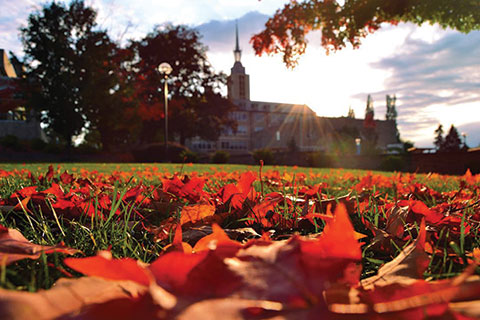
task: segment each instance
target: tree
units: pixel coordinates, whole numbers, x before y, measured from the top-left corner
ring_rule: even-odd
[[[121,48],[111,40],[106,32],[101,31],[91,33],[78,43],[82,50],[79,61],[81,71],[80,76],[79,91],[82,102],[84,113],[87,119],[86,128],[90,135],[98,137],[104,150],[120,149],[133,143],[140,124],[138,119],[130,116],[127,110],[133,108],[133,103],[126,98],[133,93],[129,81],[129,71],[124,62],[132,58],[132,52]],[[96,136],[92,131],[99,131]]]
[[[306,0],[302,1],[292,1],[288,3],[271,18],[266,22],[264,30],[252,37],[251,42],[257,55],[264,53],[282,53],[284,62],[289,67],[294,67],[298,61],[298,57],[304,53],[307,45],[306,35],[311,31],[320,30],[321,34],[321,44],[327,52],[339,50],[345,47],[349,44],[356,48],[360,47],[361,39],[379,29],[384,23],[396,25],[400,22],[410,22],[420,25],[426,22],[439,25],[444,28],[450,27],[465,33],[480,28],[480,10],[478,10],[478,1],[464,0],[403,0],[393,1],[371,0],[347,0],[343,1],[329,0]]]
[[[434,130],[435,135],[434,144],[437,151],[443,151],[444,141],[443,132],[444,134],[443,127],[440,123],[435,131]]]
[[[352,107],[350,106],[348,111],[347,118],[350,118],[355,119],[355,113]]]
[[[461,149],[462,144],[459,133],[458,132],[454,125],[452,124],[447,135],[446,135],[443,146],[443,151],[447,152],[451,152],[460,151]]]
[[[182,144],[190,137],[199,136],[204,139],[211,140],[218,139],[222,127],[227,126],[234,128],[236,123],[228,117],[229,112],[233,110],[234,106],[231,102],[220,95],[220,87],[226,84],[226,76],[222,73],[215,73],[208,61],[206,55],[207,48],[200,41],[200,37],[197,31],[184,26],[165,25],[157,28],[139,41],[132,42],[131,48],[136,52],[132,66],[136,83],[136,100],[140,101],[137,106],[137,113],[143,121],[140,139],[144,142],[150,142],[155,139],[159,140],[162,130],[164,114],[163,101],[163,77],[157,70],[159,64],[166,61],[174,68],[168,78],[170,102],[169,113],[169,131],[178,137]]]
[[[82,99],[79,88],[81,79],[81,70],[79,61],[82,50],[79,45],[92,31],[95,26],[95,19],[96,13],[92,9],[85,7],[83,1],[74,0],[67,7],[60,3],[53,2],[44,6],[42,10],[31,14],[28,19],[28,26],[20,30],[25,53],[25,60],[27,67],[27,75],[37,88],[31,95],[29,101],[30,105],[40,112],[42,122],[48,126],[47,132],[58,135],[66,142],[68,146],[72,145],[72,137],[81,133],[87,121],[82,103]]]
[[[386,115],[386,120],[392,120],[396,122],[397,116],[398,115],[396,109],[396,96],[391,97],[388,95],[386,95],[386,108],[387,106]]]

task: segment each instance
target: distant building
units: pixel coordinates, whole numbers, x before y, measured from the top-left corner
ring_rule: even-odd
[[[11,135],[23,140],[41,139],[46,141],[46,137],[39,123],[31,112],[27,112],[24,105],[25,103],[19,81],[22,76],[23,72],[22,66],[16,61],[12,63],[3,49],[0,49],[0,137]]]
[[[236,27],[236,40],[234,52],[234,62],[228,81],[228,98],[239,108],[229,115],[236,121],[238,125],[236,133],[227,128],[217,141],[205,141],[199,138],[189,139],[186,145],[197,152],[211,152],[217,150],[223,150],[233,153],[245,153],[256,149],[269,148],[280,150],[288,150],[294,144],[296,151],[331,151],[342,140],[351,139],[352,153],[356,152],[355,145],[355,140],[362,142],[368,141],[384,152],[388,152],[391,146],[399,146],[398,132],[395,120],[373,120],[373,106],[370,95],[365,119],[357,119],[350,117],[331,118],[327,117],[318,117],[312,109],[303,104],[291,104],[250,100],[250,78],[241,62],[241,53],[238,40],[238,27]]]

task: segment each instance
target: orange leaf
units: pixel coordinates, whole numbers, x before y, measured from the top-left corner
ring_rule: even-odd
[[[360,246],[356,238],[355,232],[349,218],[349,216],[344,205],[340,203],[336,208],[333,220],[326,220],[326,224],[323,232],[319,239],[323,245],[322,246],[326,258],[348,258],[354,260],[361,260],[361,253]]]
[[[167,245],[164,249],[165,252],[178,251],[186,253],[192,253],[193,250],[190,244],[183,242],[182,235],[182,228],[180,224],[178,224],[175,233],[174,238],[171,244]]]
[[[137,261],[131,258],[113,259],[105,257],[109,255],[108,252],[107,255],[103,254],[92,257],[82,258],[68,258],[64,260],[64,263],[71,268],[86,275],[100,277],[112,280],[130,280],[148,287],[151,281],[147,273],[143,267],[139,265]]]
[[[212,233],[204,237],[197,242],[193,249],[196,253],[197,252],[213,249],[217,249],[217,250],[221,249],[222,251],[226,249],[234,254],[242,245],[238,242],[230,239],[223,229],[216,224],[212,224]]]
[[[206,219],[212,218],[215,212],[215,207],[211,205],[205,204],[198,204],[194,205],[188,206],[183,207],[181,214],[180,223],[182,225],[189,223],[195,224],[196,223],[202,221]]]

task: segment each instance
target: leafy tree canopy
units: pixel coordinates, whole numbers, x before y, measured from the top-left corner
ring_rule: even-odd
[[[157,28],[139,41],[132,42],[131,47],[135,54],[135,59],[132,64],[132,70],[137,82],[137,94],[136,99],[141,102],[138,106],[138,112],[144,123],[142,137],[143,141],[148,141],[163,123],[158,121],[163,118],[163,83],[164,79],[157,69],[160,63],[165,62],[169,63],[173,69],[168,78],[171,109],[169,107],[169,131],[179,136],[182,145],[187,138],[198,136],[210,140],[216,140],[220,134],[222,126],[234,126],[234,122],[228,118],[228,112],[232,110],[234,105],[220,95],[220,87],[226,84],[226,75],[222,73],[215,73],[207,59],[206,54],[207,48],[200,41],[200,37],[197,31],[184,26],[165,25]]]
[[[43,122],[48,125],[48,132],[54,133],[63,139],[68,145],[72,145],[72,137],[80,133],[87,120],[84,114],[84,108],[79,87],[82,80],[83,71],[80,64],[81,57],[85,50],[85,42],[95,26],[96,11],[86,7],[82,1],[72,1],[68,7],[60,3],[53,2],[44,6],[42,10],[31,14],[28,19],[28,25],[20,30],[25,53],[25,62],[28,68],[27,75],[37,89],[31,96],[30,103],[37,110],[41,112]]]
[[[410,22],[420,25],[424,23],[437,24],[444,28],[449,27],[464,32],[480,28],[480,2],[473,0],[397,0],[393,1],[377,0],[347,0],[343,1],[329,0],[311,0],[297,1],[293,0],[283,8],[277,11],[273,17],[268,20],[263,31],[253,36],[251,41],[257,56],[266,53],[282,53],[284,62],[289,67],[293,67],[297,64],[299,56],[304,53],[307,45],[306,35],[311,31],[320,30],[321,34],[321,44],[327,52],[339,50],[350,44],[356,49],[361,43],[361,39],[379,29],[383,23],[396,25],[400,22]]]

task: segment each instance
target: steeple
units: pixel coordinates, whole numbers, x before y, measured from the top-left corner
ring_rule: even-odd
[[[230,100],[250,100],[249,75],[245,73],[245,68],[241,62],[241,52],[239,42],[238,22],[236,20],[235,27],[235,40],[234,59],[235,59],[233,67],[231,69],[231,73],[228,79],[228,96]]]
[[[239,45],[238,24],[237,20],[236,22],[235,27],[235,34],[236,38],[235,41],[234,58],[235,60],[234,65],[231,69],[231,73],[234,74],[245,74],[245,69],[242,64],[240,60],[241,60],[241,51]]]
[[[238,27],[238,23],[236,20],[236,26],[235,24],[236,30],[235,28],[236,34],[236,44],[235,48],[234,53],[235,62],[240,62],[241,58],[241,51],[239,45]]]

